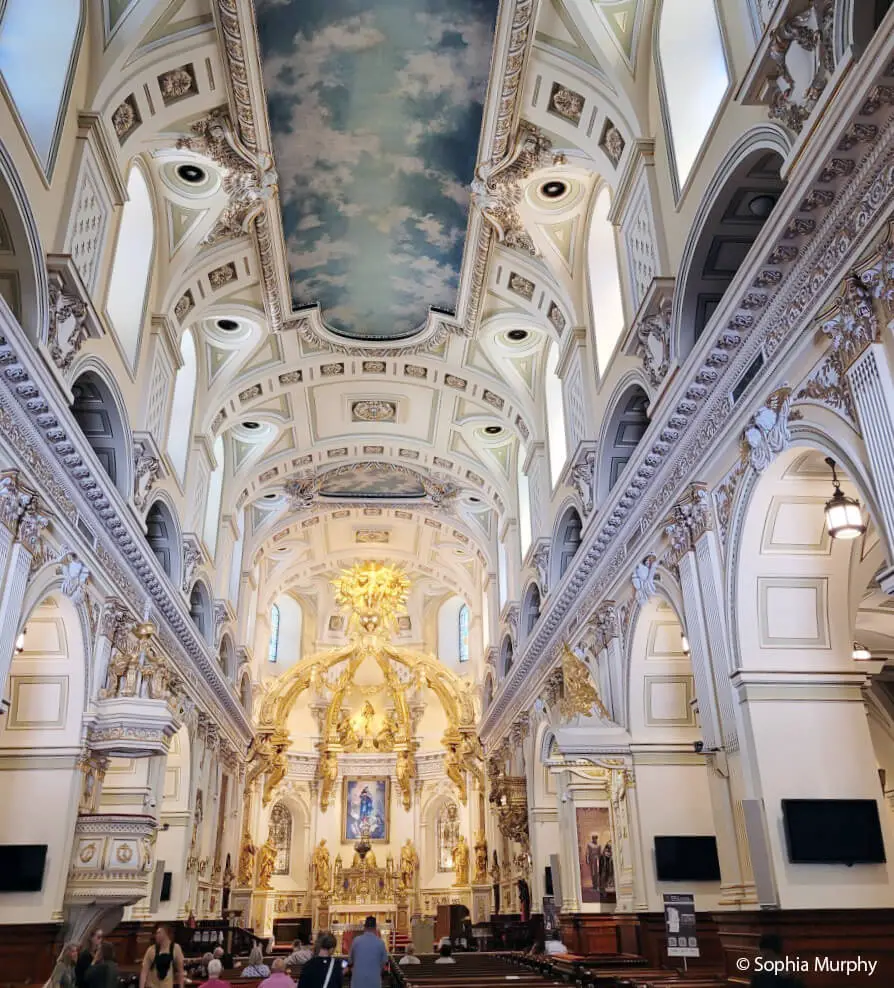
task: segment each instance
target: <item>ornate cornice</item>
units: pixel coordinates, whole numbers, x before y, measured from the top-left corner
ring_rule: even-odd
[[[862,97],[850,91],[846,98],[851,115],[827,112],[812,136],[811,170],[804,166],[786,189],[688,361],[687,373],[675,376],[646,435],[632,456],[623,477],[586,533],[571,574],[551,595],[535,631],[526,642],[482,722],[481,737],[486,741],[504,735],[514,711],[532,701],[573,625],[592,610],[630,568],[644,544],[697,469],[728,435],[741,428],[754,406],[737,408],[731,392],[761,352],[763,364],[753,373],[757,388],[778,382],[781,365],[794,349],[813,346],[813,336],[802,331],[846,272],[849,259],[857,256],[866,237],[882,222],[894,191],[894,66],[887,53],[887,40],[876,35],[861,58]],[[855,125],[871,117],[878,130],[861,142],[847,139]],[[811,233],[795,222],[805,210],[816,221]],[[755,306],[755,292],[770,286],[774,289]]]
[[[159,626],[158,640],[166,653],[177,660],[178,671],[188,681],[190,692],[215,709],[241,745],[251,732],[240,704],[222,675],[216,660],[189,619],[182,600],[163,574],[138,522],[97,463],[93,453],[51,379],[49,370],[36,356],[22,329],[0,313],[0,437],[46,504],[51,506],[61,534],[74,548],[82,542],[81,523],[93,531],[95,538],[91,550],[99,566],[94,566],[134,614],[144,614],[148,600],[158,611],[151,616]]]

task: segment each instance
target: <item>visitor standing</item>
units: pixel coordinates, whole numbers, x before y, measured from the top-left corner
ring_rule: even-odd
[[[383,971],[388,963],[388,953],[384,943],[378,934],[375,916],[370,916],[365,920],[363,933],[352,941],[349,956],[349,963],[351,970],[351,988],[381,988]]]

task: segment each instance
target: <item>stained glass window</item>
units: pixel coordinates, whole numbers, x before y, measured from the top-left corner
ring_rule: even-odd
[[[268,661],[274,664],[277,660],[279,639],[280,621],[280,611],[278,606],[274,604],[271,608],[270,615],[270,635],[268,651]]]
[[[286,875],[290,873],[290,858],[292,827],[292,817],[287,807],[281,802],[275,805],[271,813],[269,828],[269,835],[275,846],[277,851],[273,874]]]
[[[447,801],[440,809],[437,819],[437,872],[449,872],[454,870],[453,857],[453,850],[458,842],[459,831],[459,816],[457,804]]]
[[[469,657],[469,609],[467,605],[463,604],[459,611],[458,620],[459,647],[458,651],[459,661],[464,662],[468,661]]]

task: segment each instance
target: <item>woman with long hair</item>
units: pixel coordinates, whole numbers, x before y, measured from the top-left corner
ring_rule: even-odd
[[[75,982],[75,968],[79,953],[78,943],[70,942],[65,945],[60,953],[50,978],[44,988],[74,988]]]
[[[315,955],[302,965],[297,988],[342,988],[342,966],[338,959],[332,955],[336,945],[336,940],[331,932],[326,931],[320,934],[315,944]]]

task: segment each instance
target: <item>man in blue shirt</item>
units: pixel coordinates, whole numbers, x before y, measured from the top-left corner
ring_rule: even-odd
[[[383,971],[388,963],[388,954],[385,944],[376,931],[376,917],[370,916],[365,920],[363,933],[352,941],[349,956],[349,964],[351,968],[351,980],[352,988],[381,988]]]

